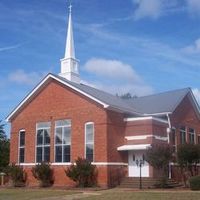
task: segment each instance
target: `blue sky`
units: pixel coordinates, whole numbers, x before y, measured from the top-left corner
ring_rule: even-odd
[[[73,21],[76,56],[80,61],[80,68],[81,78],[84,82],[114,94],[120,93],[130,92],[139,96],[180,88],[191,87],[199,100],[200,97],[200,0],[194,0],[78,0],[72,0],[73,8]],[[68,13],[66,0],[0,0],[0,67],[1,71],[0,76],[1,80],[0,85],[1,94],[0,99],[0,119],[4,119],[9,113],[25,96],[48,72],[59,73],[60,69],[60,60],[64,55]]]

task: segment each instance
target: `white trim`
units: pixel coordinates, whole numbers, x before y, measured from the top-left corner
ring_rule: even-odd
[[[65,166],[65,165],[69,166],[73,163],[70,162],[66,162],[60,163],[61,162],[57,163],[59,162],[55,162],[50,164],[53,166]]]
[[[9,122],[11,118],[21,107],[27,100],[29,100],[36,91],[50,78],[51,78],[58,81],[59,82],[67,86],[76,91],[93,100],[102,105],[103,105],[104,108],[108,108],[110,106],[106,104],[90,95],[80,90],[66,82],[61,80],[53,75],[54,74],[48,74],[32,91],[32,92],[28,94],[16,108],[10,113],[6,119],[7,122]]]
[[[145,150],[149,147],[151,147],[151,144],[140,144],[136,145],[124,145],[117,148],[118,151],[122,151],[133,150]]]
[[[167,141],[168,139],[168,137],[164,137],[157,135],[150,134],[148,135],[143,135],[129,136],[125,136],[125,139],[130,140],[128,141],[133,140],[139,140],[148,139],[146,138],[152,137],[158,140]]]
[[[92,162],[92,165],[103,166],[128,166],[128,163],[118,162]],[[53,163],[49,163],[53,166],[69,166],[73,164],[74,163],[69,162],[65,163],[59,163],[55,162]],[[40,163],[21,163],[18,165],[23,166],[34,166]]]
[[[150,120],[154,120],[160,122],[168,124],[168,122],[169,121],[158,118],[150,116],[146,117],[141,117],[129,118],[125,118],[124,120],[125,122],[136,121]]]
[[[160,113],[153,113],[151,114],[145,113],[144,116],[157,116],[169,114],[172,114],[172,112],[162,112]]]
[[[24,151],[24,163],[25,161],[25,151],[26,137],[26,133],[25,129],[20,129],[20,130],[18,134],[18,164],[22,163],[20,161],[20,149],[22,149],[23,147]],[[23,131],[25,134],[24,138],[25,136],[24,141],[25,139],[24,143],[24,146],[20,146],[21,134]]]
[[[92,144],[93,146],[93,163],[95,159],[94,154],[94,145],[95,141],[94,143],[95,137],[95,129],[94,122],[89,121],[91,122],[87,122],[85,123],[84,132],[84,158],[86,159],[86,140],[87,142],[86,137],[86,126],[91,124],[92,126],[93,124],[93,142],[91,143],[87,143],[88,144]]]
[[[194,102],[195,105],[197,109],[199,116],[200,114],[200,107],[195,96],[194,95],[192,90],[190,88],[190,93]]]
[[[38,164],[40,163],[19,163],[20,166],[33,166]]]
[[[112,165],[116,166],[120,165],[121,166],[128,166],[128,163],[118,162],[92,162],[93,165],[102,166],[112,166]]]

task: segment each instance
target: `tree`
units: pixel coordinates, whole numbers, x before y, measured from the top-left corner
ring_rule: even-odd
[[[117,93],[116,96],[121,98],[122,99],[128,99],[137,98],[137,96],[136,95],[132,95],[132,94],[128,92],[119,96]]]
[[[152,166],[156,169],[161,170],[163,170],[165,178],[166,176],[167,178],[168,168],[169,162],[171,161],[173,157],[172,148],[168,145],[152,145],[152,147],[147,150],[146,155],[146,161]]]
[[[6,138],[6,135],[4,129],[5,124],[2,124],[2,120],[0,120],[0,141],[3,140],[7,139]]]
[[[0,122],[0,172],[6,170],[4,169],[8,166],[9,162],[9,148],[10,144],[9,140],[6,136],[6,134],[4,128],[5,125],[1,123],[3,122],[1,120]]]
[[[178,147],[177,158],[178,163],[181,168],[181,170],[184,170],[189,171],[191,176],[195,176],[193,175],[197,174],[197,164],[199,163],[200,159],[200,145],[190,144],[183,144]],[[196,170],[193,170],[194,169]]]

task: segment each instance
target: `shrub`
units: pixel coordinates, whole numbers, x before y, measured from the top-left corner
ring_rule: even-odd
[[[172,152],[172,148],[170,146],[166,145],[151,145],[153,146],[148,149],[147,148],[145,159],[148,163],[156,169],[161,170],[163,170],[165,178],[167,175],[168,171],[168,167],[169,163],[172,159],[173,157]]]
[[[200,190],[200,176],[194,176],[190,178],[189,181],[191,190]]]
[[[19,166],[13,163],[9,168],[8,173],[12,181],[14,187],[20,187],[25,186],[26,178],[26,174],[22,167]]]
[[[76,182],[79,187],[91,187],[96,185],[97,175],[97,171],[96,166],[92,165],[88,160],[82,158],[78,158],[75,162],[75,164],[71,165],[66,171],[65,169],[66,176],[67,176],[72,180]]]
[[[53,169],[51,169],[51,167],[49,163],[41,162],[43,163],[38,164],[34,167],[33,167],[31,171],[32,171],[33,176],[38,180],[40,181],[40,186],[43,187],[48,187],[52,185],[54,181],[53,174]]]

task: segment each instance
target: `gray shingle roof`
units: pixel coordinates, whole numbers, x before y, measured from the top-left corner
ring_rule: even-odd
[[[137,112],[135,108],[119,97],[95,88],[81,83],[82,84],[79,84],[69,81],[68,80],[57,75],[54,75],[53,73],[53,75],[71,85],[86,93],[99,100],[103,102],[116,109],[120,110],[124,112],[128,112],[137,114]]]
[[[110,109],[115,110],[129,114],[134,115],[142,116],[145,114],[151,115],[161,113],[168,113],[168,112],[172,113],[179,104],[187,94],[191,94],[199,115],[200,110],[198,105],[190,88],[181,89],[162,93],[158,94],[135,98],[127,100],[121,99],[121,98],[87,85],[83,84],[79,84],[69,81],[66,79],[54,74],[48,74],[19,104],[10,114],[7,118],[7,121],[10,121],[24,106],[25,105],[30,102],[33,96],[38,93],[50,78],[54,79],[73,88],[84,95],[85,95],[97,102],[105,104],[105,108],[109,107]]]
[[[87,85],[81,84],[77,84],[69,81],[64,78],[60,77],[61,76],[53,75],[70,84],[88,94],[109,105],[114,108],[119,109],[125,112],[129,111],[130,113],[147,114],[153,114],[160,113],[173,112],[176,107],[189,92],[191,92],[191,89],[189,88],[180,89],[161,93],[147,96],[130,99],[126,100],[122,99],[121,98],[100,90]]]
[[[189,88],[185,88],[183,89],[175,90],[161,93],[147,96],[135,98],[134,99],[126,100],[128,104],[135,108],[138,112],[139,111],[144,114],[150,114],[163,113],[170,112],[172,113],[178,105],[189,92],[191,92],[191,89]]]

